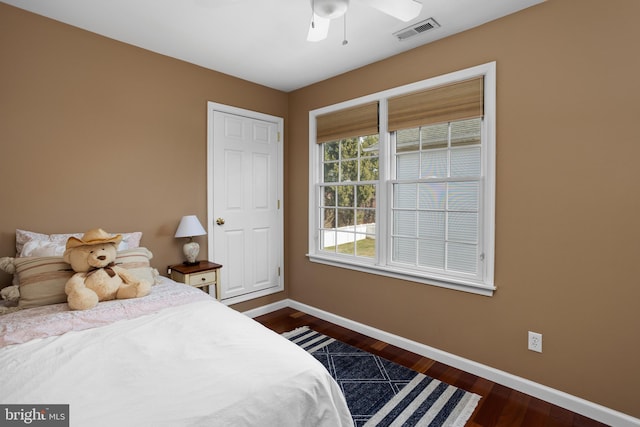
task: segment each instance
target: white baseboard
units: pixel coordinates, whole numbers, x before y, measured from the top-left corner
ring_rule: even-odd
[[[412,352],[503,385],[606,424],[618,427],[640,427],[640,419],[546,386],[473,361],[384,331],[290,299],[281,301],[251,310],[244,313],[250,317],[256,317],[288,306],[327,321]]]
[[[263,306],[243,312],[246,316],[253,318],[284,308],[291,307],[292,300],[285,299]]]

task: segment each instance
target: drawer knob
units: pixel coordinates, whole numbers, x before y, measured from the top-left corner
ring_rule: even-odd
[[[201,279],[203,282],[207,280],[205,279],[207,278],[203,277]]]

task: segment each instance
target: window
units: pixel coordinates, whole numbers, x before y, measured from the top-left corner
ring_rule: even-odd
[[[395,149],[395,177],[392,181],[392,206],[391,261],[412,268],[429,270],[450,274],[467,274],[476,276],[479,271],[479,213],[481,158],[481,120],[476,118],[400,130],[392,134],[392,145]]]
[[[376,194],[378,183],[378,134],[368,136],[343,139],[322,144],[323,158],[323,178],[319,186],[320,195],[321,239],[319,250],[328,253],[339,253],[362,257],[375,258],[375,222]]]
[[[495,160],[495,63],[490,63],[310,112],[310,185],[309,256],[312,261],[487,295],[493,293]]]

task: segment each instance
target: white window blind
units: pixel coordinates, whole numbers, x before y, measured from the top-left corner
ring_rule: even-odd
[[[392,213],[393,222],[392,241],[392,261],[414,268],[425,268],[447,273],[477,276],[481,273],[478,261],[481,255],[479,245],[480,214],[481,130],[481,118],[418,127],[394,132],[396,143],[396,177],[392,185],[393,200]]]

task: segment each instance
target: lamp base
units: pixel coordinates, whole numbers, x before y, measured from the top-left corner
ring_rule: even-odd
[[[186,259],[185,264],[188,265],[197,265],[197,257],[199,253],[199,244],[196,242],[190,241],[185,243],[183,247],[183,251]]]
[[[187,261],[184,261],[182,264],[186,266],[195,266],[200,264],[200,261],[191,262]]]

